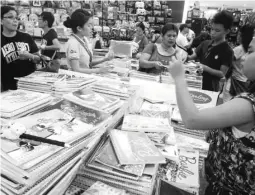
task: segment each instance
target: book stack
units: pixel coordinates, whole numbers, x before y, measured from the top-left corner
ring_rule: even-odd
[[[196,88],[198,89],[202,89],[202,86],[203,76],[199,76],[193,75],[185,74],[185,79],[187,83],[188,87]]]
[[[94,78],[78,77],[69,75],[65,75],[63,79],[58,81],[54,83],[53,88],[53,94],[57,96],[61,96],[67,93],[76,91],[82,89],[87,85],[96,81]]]
[[[198,151],[179,149],[179,161],[177,164],[175,161],[169,160],[167,158],[167,163],[163,165],[160,165],[159,171],[158,174],[159,178],[165,182],[170,184],[171,185],[193,194],[198,195],[199,191],[200,184],[199,179],[199,153]]]
[[[66,93],[75,91],[84,88],[86,85],[91,83],[95,81],[95,79],[90,77],[86,78],[87,77],[79,77],[72,75],[57,73],[52,73],[36,71],[36,72],[24,77],[18,78],[18,88],[33,91],[48,93],[52,93],[53,95],[60,96]]]
[[[134,95],[136,92],[137,88],[136,86],[132,86],[128,84],[114,81],[102,80],[104,81],[99,81],[95,83],[92,84],[91,87],[93,91],[104,94],[114,96],[116,96],[122,99],[126,100],[130,97]]]
[[[102,112],[111,113],[118,109],[122,106],[124,102],[120,100],[121,99],[116,97],[110,96],[106,96],[106,95],[95,92],[90,89],[81,89],[83,90],[75,91],[75,92],[64,95],[64,98],[70,101],[75,102],[79,104]]]
[[[174,84],[175,83],[173,78],[169,72],[163,72],[160,77],[160,82],[163,83],[170,84]]]
[[[188,87],[196,88],[201,89],[202,89],[202,83],[203,77],[198,75],[188,74],[186,72],[185,77],[185,79],[187,83]],[[175,83],[174,80],[169,72],[164,72],[160,77],[160,82],[163,83],[169,84],[173,84]]]
[[[24,77],[16,78],[18,81],[18,89],[22,89],[39,92],[47,93],[51,93],[53,89],[53,86],[56,81],[60,81],[64,79],[64,75],[56,73],[52,73],[36,71],[36,72]]]
[[[36,92],[34,92],[18,89],[19,90],[3,92],[0,97],[1,105],[0,111],[1,113],[1,117],[4,118],[8,119],[12,119],[24,116],[46,106],[50,103],[53,98],[50,95]]]
[[[175,106],[172,113],[171,120],[171,124],[175,131],[176,132],[190,136],[194,138],[205,140],[208,132],[208,130],[201,130],[187,129],[183,123],[182,120],[179,110],[177,106]],[[200,110],[207,108],[215,107],[217,102],[218,94],[217,92],[214,92],[202,90],[193,89],[189,91],[189,92],[197,108]]]
[[[157,171],[159,163],[165,163],[165,159],[154,145],[144,133],[140,132],[128,132],[116,130],[111,130],[109,136],[102,140],[97,149],[91,155],[87,163],[82,166],[81,167],[73,183],[73,185],[80,187],[87,185],[92,185],[96,181],[100,181],[114,187],[123,189],[133,194],[143,194],[145,195],[152,194],[154,186]]]
[[[200,130],[190,129],[186,128],[182,121],[182,120],[178,107],[174,107],[171,118],[171,125],[174,129],[175,133],[178,133],[186,135],[190,137],[197,138],[195,139],[205,140],[208,132],[208,130]]]
[[[198,64],[191,62],[189,62],[185,64],[185,76],[187,83],[188,86],[191,87],[195,88],[202,89],[202,82],[203,78],[202,73],[203,73],[203,69],[200,64]]]
[[[169,119],[163,118],[155,118],[142,116],[140,115],[128,114],[124,116],[124,122],[123,120],[122,130],[129,131],[148,132],[171,132],[172,129],[169,123]]]
[[[1,160],[2,164],[1,169],[1,190],[6,194],[27,194],[31,195],[36,194],[62,194],[66,190],[64,186],[68,186],[71,182],[84,156],[88,155],[91,150],[98,142],[105,130],[105,126],[108,124],[110,117],[108,114],[99,112],[79,105],[69,101],[63,100],[39,113],[14,120],[15,123],[23,125],[26,130],[26,134],[57,141],[70,145],[70,147],[61,147],[53,144],[46,144],[36,141],[30,140],[10,139],[6,137],[1,137]]]
[[[159,82],[160,77],[158,76],[160,75],[152,74],[144,73],[139,71],[133,70],[130,72],[130,77],[143,79],[146,80],[154,81]]]

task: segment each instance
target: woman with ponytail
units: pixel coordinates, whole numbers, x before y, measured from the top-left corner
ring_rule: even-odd
[[[207,158],[205,162],[205,168],[207,179],[209,184],[205,192],[206,195],[248,195],[255,194],[255,83],[255,38],[254,36],[248,47],[248,53],[243,64],[243,73],[251,83],[248,92],[238,95],[229,101],[213,108],[198,110],[193,101],[189,93],[185,79],[184,66],[181,62],[176,60],[173,64],[170,64],[169,71],[172,75],[175,81],[177,101],[181,116],[186,128],[195,129],[214,129],[209,131],[208,138],[210,146]]]
[[[112,59],[113,55],[110,53],[107,54],[106,57],[100,60],[93,60],[93,55],[91,47],[89,45],[88,38],[91,34],[93,26],[93,20],[91,15],[86,11],[82,9],[78,9],[72,13],[71,18],[68,17],[64,24],[67,28],[71,28],[73,32],[67,43],[66,54],[67,58],[67,62],[73,71],[84,73],[105,73],[109,72],[109,68],[104,67],[100,68],[92,69],[93,66],[98,64]]]

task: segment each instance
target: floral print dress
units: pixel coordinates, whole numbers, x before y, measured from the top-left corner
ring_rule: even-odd
[[[210,146],[208,156],[205,162],[205,168],[207,179],[209,185],[206,190],[205,195],[255,195],[255,126],[250,132],[243,137],[239,138],[236,138],[233,133],[231,128],[227,128],[209,131],[208,141],[210,142]],[[244,98],[250,101],[253,105],[254,115],[255,113],[255,96],[251,94],[242,94],[236,97],[240,98]]]

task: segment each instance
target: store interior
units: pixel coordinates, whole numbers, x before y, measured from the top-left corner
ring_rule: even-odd
[[[84,1],[1,0],[1,88],[0,103],[1,161],[0,194],[9,195],[156,195],[254,195],[255,153],[254,109],[255,103],[255,71],[253,67],[255,58],[255,1],[185,0],[168,1],[152,0],[126,1],[122,0]]]

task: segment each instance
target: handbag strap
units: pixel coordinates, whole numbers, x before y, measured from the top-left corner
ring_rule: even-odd
[[[81,40],[77,35],[73,34],[71,35],[82,45],[89,55],[90,57],[90,62],[89,67],[91,68],[92,57],[93,57],[91,52],[85,43],[85,41]]]

